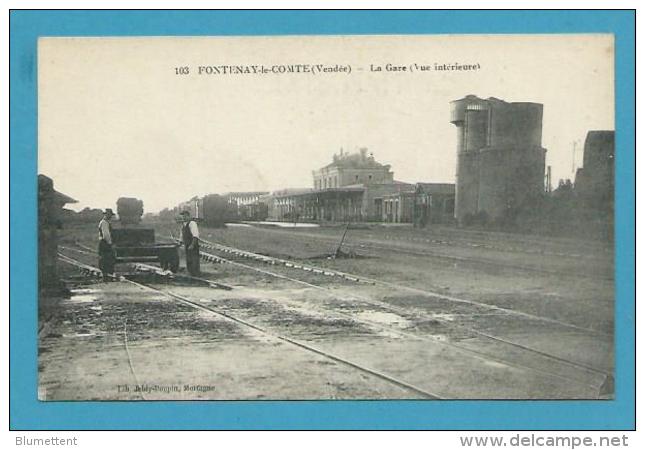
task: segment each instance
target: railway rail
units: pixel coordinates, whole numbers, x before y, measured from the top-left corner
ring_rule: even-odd
[[[583,253],[579,251],[580,242],[573,243],[566,239],[559,242],[561,246],[577,249],[570,251],[554,251],[543,248],[530,248],[526,246],[540,246],[543,238],[524,235],[520,239],[517,234],[486,231],[480,231],[452,228],[448,230],[444,227],[441,232],[447,233],[451,236],[440,237],[436,231],[431,233],[426,232],[421,236],[410,236],[395,234],[385,234],[384,238],[390,240],[416,242],[456,247],[482,248],[504,252],[521,253],[580,259],[598,259],[597,254],[603,253],[607,255],[612,254],[612,248],[591,242],[584,242],[585,246],[593,245],[593,253]],[[504,239],[508,246],[491,244],[491,237],[496,237]],[[294,230],[271,228],[271,231],[286,233],[292,232]],[[309,233],[301,232],[299,234],[311,237],[330,237]],[[243,222],[251,226],[257,225],[254,221]],[[468,234],[466,236],[456,236],[456,233]]]
[[[281,265],[285,267],[304,271],[319,275],[334,277],[338,277],[343,279],[360,283],[371,284],[375,284],[374,281],[360,276],[346,273],[340,271],[327,269],[305,264],[301,264],[293,261],[259,254],[247,251],[200,239],[201,244],[207,248],[216,250],[233,255],[273,265]],[[207,255],[206,260],[214,255]]]
[[[310,273],[331,276],[337,275],[345,279],[362,282],[373,285],[380,285],[399,290],[403,290],[432,298],[437,298],[451,302],[480,307],[486,309],[558,325],[579,331],[610,337],[610,334],[555,319],[497,306],[449,295],[439,292],[427,290],[343,272],[329,270],[311,265],[304,266],[288,260],[259,254],[212,242],[204,239],[199,239],[203,246],[207,248],[217,250],[243,258],[274,265],[281,265],[288,268],[299,269],[306,267]],[[203,259],[212,262],[228,262],[230,261],[216,255],[204,253]]]
[[[596,375],[602,378],[602,383],[611,382],[613,376],[606,371],[577,362],[568,360],[515,342],[492,335],[473,328],[456,324],[444,319],[432,317],[432,319],[450,328],[458,329],[464,332],[499,343],[550,361],[568,366],[576,370]],[[399,314],[410,313],[403,308],[397,307],[390,304],[352,293],[337,294],[324,287],[294,278],[234,261],[229,260],[200,251],[204,260],[231,264],[243,268],[286,280],[322,291],[337,299],[353,298],[359,301],[392,311]],[[479,352],[453,343],[443,342],[436,339],[428,338],[428,340],[468,352],[495,362],[544,373],[545,371],[499,358],[488,353]],[[399,330],[394,330],[409,337],[420,338],[420,336],[409,333],[403,333]],[[551,372],[547,373],[552,376],[560,376]],[[575,325],[566,324],[565,325],[575,327]],[[355,320],[353,316],[347,316]]]
[[[305,351],[310,352],[335,362],[349,367],[397,386],[423,398],[435,400],[444,399],[444,397],[414,385],[398,378],[368,367],[319,348],[313,345],[272,331],[226,312],[198,303],[185,296],[173,292],[160,289],[130,279],[126,276],[121,276],[118,281],[130,283],[140,288],[163,295],[189,307],[199,310],[224,318],[224,319],[254,330],[264,335],[279,341],[284,342]],[[138,376],[134,366],[132,356],[129,349],[127,337],[127,322],[124,322],[124,343],[128,359],[128,363],[134,378],[138,381]],[[60,260],[85,270],[92,268],[92,272],[101,271],[97,268],[93,267],[59,253]]]
[[[449,327],[459,329],[470,334],[513,348],[517,351],[528,353],[543,360],[547,360],[552,364],[564,365],[577,372],[573,376],[545,370],[521,363],[507,360],[488,353],[475,350],[453,343],[440,341],[434,338],[406,333],[394,328],[376,324],[378,326],[396,332],[409,338],[426,340],[467,353],[475,357],[534,372],[597,388],[600,395],[606,384],[611,383],[612,375],[603,370],[572,361],[471,328],[456,324],[449,321],[433,317],[431,318]],[[267,270],[245,264],[202,251],[201,256],[204,260],[215,263],[226,263],[321,290],[330,295],[337,298],[342,298],[324,287]],[[287,268],[299,269],[298,265],[289,265],[290,261],[252,253],[208,241],[202,240],[203,245],[216,250],[271,265],[281,265]],[[533,319],[551,321],[545,318],[489,305],[457,298],[438,293],[422,291],[432,296],[486,307],[509,314],[516,314]],[[341,272],[336,272],[332,275],[325,274],[325,270],[319,269],[314,272],[315,267],[311,266],[309,272],[323,276],[336,276],[347,275],[343,279],[358,280],[372,284],[383,284],[391,287],[411,289],[409,287],[381,281],[357,277]],[[390,310],[400,314],[411,312],[404,309],[390,304],[352,293],[351,295],[343,294],[343,298],[351,297],[359,301]],[[552,321],[557,324],[577,329],[581,331],[595,331],[558,321]],[[91,266],[80,263],[78,267],[87,271]],[[71,258],[61,255],[64,262],[70,262]],[[137,284],[136,282],[123,277],[119,279]],[[218,315],[227,316],[225,312],[217,311]],[[208,308],[202,305],[193,304],[201,309]],[[345,315],[352,320],[357,320],[352,315]],[[373,326],[375,322],[365,321]],[[147,270],[156,268],[150,265]],[[333,312],[343,316],[344,313]],[[281,336],[287,340],[292,338]],[[589,383],[590,378],[595,381]],[[189,298],[184,300],[190,302]]]
[[[451,240],[434,238],[402,236],[394,235],[384,235],[386,239],[397,241],[417,242],[450,246],[461,246],[473,248],[481,248],[503,252],[522,253],[537,255],[552,256],[579,259],[588,259],[593,260],[599,258],[593,254],[550,251],[545,249],[533,249],[516,246],[512,246],[506,247],[492,244],[480,241],[476,242],[461,240]]]
[[[549,323],[578,331],[611,338],[612,334],[603,332],[592,328],[584,327],[548,317],[536,315],[520,311],[480,302],[474,300],[461,298],[443,293],[361,276],[353,274],[319,267],[312,265],[306,265],[280,258],[264,255],[209,241],[204,239],[200,239],[201,245],[206,248],[218,251],[242,258],[251,260],[271,265],[280,265],[290,269],[301,270],[316,275],[341,278],[347,280],[373,285],[379,285],[398,290],[403,290],[428,297],[471,306],[478,307],[524,318]],[[200,255],[203,260],[215,263],[231,263],[231,260],[212,254],[200,251]],[[77,245],[86,250],[92,250],[78,242]],[[393,308],[393,306],[382,302],[385,307]]]
[[[599,279],[610,281],[614,280],[613,275],[604,275],[590,274],[583,271],[561,270],[538,267],[519,264],[502,262],[484,258],[464,257],[456,255],[452,255],[429,249],[413,249],[404,247],[393,242],[392,245],[385,245],[364,239],[354,239],[351,247],[355,249],[366,250],[397,252],[416,256],[429,257],[471,264],[479,264],[503,268],[509,270],[519,271],[531,273],[540,273],[548,275],[554,275],[570,277],[577,277]],[[307,233],[298,233],[298,237],[303,237],[331,243],[336,243],[338,238],[334,237]],[[557,256],[565,256],[576,259],[580,258],[579,254],[563,254]],[[270,230],[271,232],[285,234],[291,231],[279,230]],[[501,247],[494,250],[504,251]],[[439,242],[448,242],[450,241],[436,240]],[[297,236],[291,233],[291,238]],[[518,250],[512,250],[513,253]],[[396,239],[400,241],[404,239]],[[533,254],[541,254],[537,252]]]
[[[215,281],[183,274],[177,274],[159,267],[144,263],[129,263],[135,272],[148,273],[171,280],[179,280],[200,283],[216,288],[232,291],[233,287],[220,282]],[[100,270],[92,266],[87,265],[73,259],[59,252],[59,256],[61,260],[75,266],[80,269],[82,273],[91,274],[97,276],[101,274]],[[96,256],[96,252],[80,243],[76,243],[81,249],[76,249],[72,247],[62,246],[58,247],[64,250],[74,251],[82,254]]]

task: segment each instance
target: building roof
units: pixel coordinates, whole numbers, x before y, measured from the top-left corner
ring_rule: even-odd
[[[285,188],[285,189],[274,191],[272,195],[276,197],[283,197],[295,195],[299,195],[313,192],[313,188]]]
[[[245,191],[243,192],[228,192],[224,194],[221,195],[227,197],[242,196],[246,196],[265,195],[270,193],[267,191]]]
[[[53,180],[49,177],[40,173],[38,176],[38,183],[39,195],[42,193],[53,193],[53,199],[57,204],[61,205],[73,203],[78,203],[78,201],[62,193],[55,190]]]
[[[509,102],[505,100],[494,97],[483,98],[473,94],[469,94],[462,98],[451,101],[450,103],[464,102],[483,103],[501,103],[509,105],[510,104],[514,105],[517,104],[534,104],[543,105],[539,103],[529,102]]]
[[[366,148],[362,148],[358,153],[343,153],[342,148],[340,154],[334,154],[333,158],[333,162],[323,167],[322,169],[326,169],[334,167],[349,169],[382,169],[389,170],[390,166],[379,163],[374,158],[373,154],[368,154]]]
[[[447,194],[445,195],[455,194],[455,183],[416,183],[417,189],[421,188],[424,192],[432,194]]]
[[[412,190],[400,190],[402,191],[398,191],[386,193],[382,194],[380,198],[390,198],[403,197],[414,196],[416,191]]]
[[[67,204],[78,203],[78,201],[64,194],[57,191],[54,191],[55,199],[56,202],[60,204]]]
[[[324,192],[336,192],[340,193],[347,192],[360,192],[364,191],[365,187],[365,185],[361,184],[356,184],[354,185],[350,185],[346,186],[320,189],[313,192],[319,193]]]

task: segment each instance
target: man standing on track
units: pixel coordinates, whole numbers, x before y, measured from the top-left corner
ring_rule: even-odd
[[[115,256],[112,239],[112,228],[110,222],[111,219],[114,215],[112,209],[108,208],[104,211],[102,220],[98,223],[99,244],[98,248],[99,260],[98,264],[103,276],[103,281],[110,281],[110,275],[114,275]]]
[[[196,221],[190,217],[190,213],[187,211],[181,211],[182,228],[181,233],[186,255],[186,266],[188,273],[192,276],[200,276],[199,237],[199,233]]]

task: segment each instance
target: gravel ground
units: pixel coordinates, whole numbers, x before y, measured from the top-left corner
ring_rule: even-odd
[[[201,228],[204,239],[304,264],[339,270],[389,283],[365,284],[212,252],[250,267],[202,263],[203,277],[233,286],[231,291],[151,279],[147,281],[163,292],[172,291],[204,307],[259,326],[262,332],[212,312],[182,304],[165,295],[144,290],[127,282],[102,283],[82,277],[70,265],[60,264],[61,276],[67,280],[73,295],[66,299],[40,299],[39,391],[41,400],[374,399],[424,398],[424,392],[443,398],[557,399],[568,398],[611,398],[611,392],[601,392],[607,375],[613,373],[613,258],[609,247],[599,243],[439,228],[420,232],[409,227],[349,229],[345,250],[364,257],[329,260],[343,228],[280,229],[244,226],[221,229]],[[75,246],[75,242],[94,248],[94,225],[67,227],[61,237],[62,253],[96,266],[96,257]],[[170,227],[165,224],[155,224],[159,239]],[[304,349],[280,338],[292,339],[319,352]],[[403,382],[399,385],[375,375],[376,372]],[[252,268],[273,272],[289,279],[275,277]],[[128,265],[120,265],[118,271],[129,272]],[[363,370],[344,364],[343,360],[360,366]]]

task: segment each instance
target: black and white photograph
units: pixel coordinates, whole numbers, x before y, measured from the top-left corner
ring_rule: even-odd
[[[41,37],[38,41],[38,399],[42,401],[273,400],[613,400],[615,391],[614,312],[614,38],[613,34],[371,35],[208,37]]]

